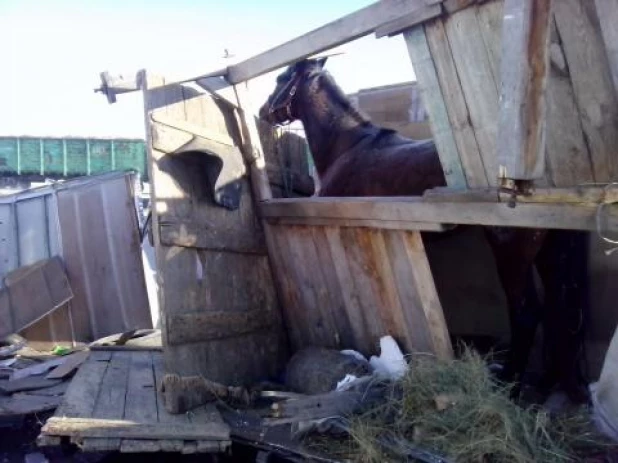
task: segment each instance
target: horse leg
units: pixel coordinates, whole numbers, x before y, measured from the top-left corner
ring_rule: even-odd
[[[485,233],[493,252],[498,274],[506,296],[509,313],[511,337],[511,346],[506,364],[503,372],[500,376],[504,381],[520,383],[526,368],[537,328],[541,320],[541,306],[534,283],[533,272],[533,262],[542,244],[546,232],[542,230],[517,228],[485,227]],[[517,394],[519,390],[519,383],[513,392]]]
[[[574,403],[586,402],[588,398],[586,383],[581,367],[581,356],[583,349],[586,322],[588,314],[588,233],[579,231],[553,230],[548,235],[546,242],[537,259],[537,267],[546,292],[543,326],[545,350],[545,371],[542,386],[547,394],[557,383]]]

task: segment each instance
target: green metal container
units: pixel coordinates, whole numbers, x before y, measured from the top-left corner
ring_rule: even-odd
[[[127,139],[113,138],[107,139],[79,138],[0,137],[0,176],[14,176],[73,177],[116,171],[134,170],[139,172],[142,181],[148,181],[145,141],[138,139]]]

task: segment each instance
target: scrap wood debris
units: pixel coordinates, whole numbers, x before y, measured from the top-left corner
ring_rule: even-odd
[[[47,354],[27,349],[27,343],[23,342],[19,349],[12,350],[9,357],[0,359],[0,417],[23,416],[53,410],[58,407],[68,386],[70,377],[87,357],[89,351],[78,351],[61,356]]]

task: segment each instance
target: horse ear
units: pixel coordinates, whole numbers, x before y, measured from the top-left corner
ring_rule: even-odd
[[[325,57],[318,58],[317,62],[321,69],[322,68],[323,68],[328,58],[326,55]]]

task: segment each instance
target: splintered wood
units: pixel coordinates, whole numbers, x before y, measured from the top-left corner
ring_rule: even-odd
[[[230,444],[230,430],[215,409],[202,407],[185,414],[171,415],[166,411],[157,386],[163,377],[162,354],[156,351],[93,351],[76,374],[65,395],[64,401],[43,427],[39,438],[40,442],[56,443],[60,437],[66,437],[86,451],[119,451],[124,453],[170,451],[185,453],[209,453],[225,451]]]

